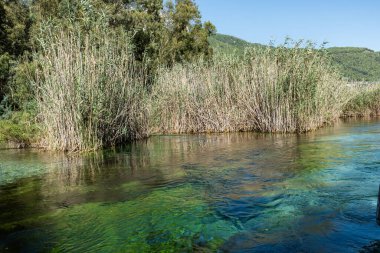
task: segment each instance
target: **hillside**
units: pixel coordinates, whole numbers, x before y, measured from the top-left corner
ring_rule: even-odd
[[[334,47],[328,49],[334,61],[338,66],[344,76],[352,80],[378,81],[380,80],[380,52],[376,52],[372,50],[365,48],[343,47]]]
[[[344,47],[333,47],[327,49],[336,65],[340,70],[343,76],[351,80],[365,81],[369,81],[371,82],[380,80],[380,53],[366,48]],[[240,55],[244,54],[244,48],[252,46],[254,47],[265,46],[257,43],[251,43],[241,39],[232,36],[220,34],[215,34],[208,40],[216,52],[230,53]]]
[[[236,37],[228,35],[218,34],[216,34],[209,38],[209,41],[215,52],[233,53],[238,55],[242,55],[244,52],[245,48],[250,47],[263,47],[263,45],[255,43],[251,43]]]

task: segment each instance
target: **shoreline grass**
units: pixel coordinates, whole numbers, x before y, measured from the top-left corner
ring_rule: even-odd
[[[152,132],[175,133],[222,132],[241,131],[276,132],[284,133],[295,132],[299,133],[314,130],[326,124],[330,124],[340,116],[346,102],[350,99],[349,90],[324,54],[312,48],[302,48],[297,43],[293,48],[281,47],[274,48],[256,49],[247,52],[243,60],[224,57],[215,60],[211,64],[203,61],[175,66],[170,69],[161,69],[158,76],[152,92]]]
[[[348,102],[345,106],[344,111],[342,117],[371,117],[380,116],[380,84],[357,84],[352,88],[354,95]]]
[[[34,85],[37,89],[36,95],[40,138],[38,145],[47,149],[69,151],[89,151],[108,147],[158,134],[208,133],[248,131],[276,133],[302,133],[315,130],[328,124],[333,124],[339,117],[368,115],[373,116],[380,112],[380,87],[350,86],[344,82],[324,52],[313,47],[298,43],[276,47],[259,48],[247,50],[243,58],[218,55],[210,62],[200,59],[196,62],[179,64],[170,67],[160,67],[153,78],[148,75],[143,64],[135,61],[129,43],[129,35],[99,27],[94,27],[98,31],[91,33],[83,33],[79,30],[58,28],[49,32],[41,42],[42,51],[35,58],[39,64],[39,70]],[[29,136],[23,143],[30,143],[33,138]],[[146,80],[153,80],[148,86]],[[2,126],[0,121],[0,136]]]
[[[148,135],[147,125],[145,80],[144,68],[134,61],[128,36],[115,35],[115,32],[103,27],[97,27],[95,31],[83,33],[78,29],[67,30],[63,29],[54,30],[41,42],[42,50],[37,59],[40,66],[39,76],[36,84],[37,90],[37,103],[44,134],[43,145],[48,149],[70,151],[94,150],[131,140],[143,138]]]

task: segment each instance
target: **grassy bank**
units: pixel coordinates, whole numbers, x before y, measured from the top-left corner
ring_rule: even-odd
[[[323,53],[312,48],[302,48],[297,44],[292,48],[284,47],[256,49],[247,52],[243,60],[226,57],[215,58],[213,63],[199,62],[190,64],[178,65],[170,69],[161,69],[152,93],[152,115],[153,131],[168,133],[187,133],[243,131],[278,132],[304,132],[316,129],[326,124],[331,123],[341,115],[343,107],[349,98],[349,89],[340,78]]]
[[[380,84],[376,84],[368,85],[364,84],[359,84],[352,88],[353,92],[353,96],[344,107],[344,111],[343,116],[346,117],[371,117],[380,115]]]
[[[95,26],[96,31],[85,33],[79,30],[58,28],[47,33],[40,41],[42,50],[34,56],[39,70],[33,84],[36,88],[36,97],[38,116],[35,120],[40,125],[38,132],[29,123],[13,120],[0,122],[0,137],[7,141],[18,140],[29,145],[33,142],[48,149],[72,151],[94,150],[145,137],[159,133],[192,133],[248,131],[291,133],[307,132],[332,123],[342,115],[373,115],[379,112],[379,89],[350,87],[341,78],[324,52],[299,43],[271,48],[257,48],[246,51],[244,57],[236,57],[216,55],[212,62],[200,60],[190,63],[177,64],[171,67],[160,67],[154,72],[156,76],[149,76],[143,63],[135,61],[132,52],[127,34]]]

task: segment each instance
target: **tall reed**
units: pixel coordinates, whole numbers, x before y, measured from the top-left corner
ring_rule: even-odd
[[[135,62],[130,45],[128,36],[124,32],[112,30],[100,26],[89,32],[84,32],[80,29],[56,28],[44,33],[44,37],[40,40],[42,50],[36,59],[41,67],[36,85],[38,89],[37,98],[41,121],[45,131],[44,145],[50,149],[74,151],[81,150],[93,150],[106,146],[110,146],[128,140],[138,139],[148,135],[147,116],[144,68]]]
[[[142,65],[134,61],[129,44],[129,37],[123,32],[100,27],[94,32],[84,32],[80,29],[60,29],[48,32],[41,41],[42,49],[37,58],[40,68],[36,84],[38,88],[37,97],[39,111],[45,134],[45,146],[50,149],[68,150],[72,151],[96,149],[147,136],[151,133],[187,133],[249,131],[272,132],[302,132],[309,131],[330,123],[340,116],[347,101],[351,99],[350,89],[342,80],[322,51],[296,44],[291,48],[287,46],[262,48],[247,50],[243,59],[226,56],[216,56],[213,62],[198,61],[194,63],[177,64],[171,68],[161,67],[156,71],[157,75],[152,79],[148,90],[146,85],[147,75]]]
[[[339,117],[345,104],[349,98],[348,88],[331,65],[325,54],[311,47],[302,48],[300,44],[295,44],[292,49],[285,46],[273,48],[253,49],[246,52],[244,59],[240,60],[225,56],[217,58],[211,64],[203,61],[182,65],[177,65],[170,69],[164,68],[160,70],[152,91],[152,128],[154,132],[175,133],[245,131],[252,130],[264,132],[303,132],[315,129],[333,121]]]
[[[348,117],[363,117],[380,116],[380,84],[365,84],[358,83],[360,84],[355,84],[351,85],[352,87],[352,92],[353,96],[348,102],[344,108],[344,112],[343,116]]]

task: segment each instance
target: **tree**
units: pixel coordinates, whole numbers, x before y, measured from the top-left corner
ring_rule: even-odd
[[[58,26],[65,26],[69,29],[73,26],[79,27],[84,32],[94,32],[99,24],[106,25],[111,29],[122,29],[131,35],[135,58],[146,65],[152,79],[155,71],[160,66],[171,66],[178,62],[188,62],[200,57],[210,58],[213,53],[208,42],[208,36],[216,30],[210,22],[202,23],[200,12],[193,0],[168,0],[164,4],[163,0],[28,0],[0,0],[0,101],[13,89],[13,94],[19,90],[23,91],[15,97],[21,98],[28,97],[25,92],[33,93],[26,84],[21,87],[27,78],[26,73],[31,73],[36,66],[31,61],[30,50],[39,50],[37,41],[43,38],[44,28],[49,25]]]
[[[211,22],[201,23],[201,16],[197,6],[192,0],[176,0],[176,2],[169,1],[166,5],[165,15],[168,32],[168,36],[170,39],[169,46],[172,48],[166,52],[170,64],[177,62],[191,61],[195,58],[202,56],[211,57],[212,51],[208,41],[209,36],[216,31],[215,27]]]
[[[28,6],[22,1],[14,0],[7,0],[9,1],[0,0],[0,100],[1,102],[9,91],[9,86],[12,76],[12,72],[17,62],[24,54],[30,50],[29,37],[29,31],[31,23],[29,16]]]
[[[209,22],[202,24],[201,20],[201,16],[197,6],[192,0],[177,0],[174,2],[168,0],[164,6],[163,0],[89,0],[85,1],[67,0],[34,0],[32,4],[33,8],[32,12],[36,20],[35,27],[37,27],[42,20],[53,19],[59,20],[66,19],[84,24],[85,23],[91,24],[91,17],[96,13],[106,16],[109,21],[110,27],[116,28],[121,27],[131,34],[135,57],[140,61],[145,60],[154,68],[161,64],[167,65],[171,65],[178,62],[190,61],[197,57],[202,56],[210,57],[212,53],[211,48],[208,43],[208,36],[215,31],[215,27]]]

